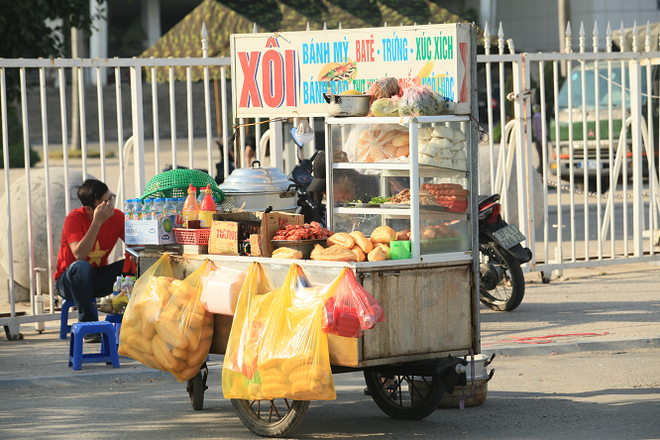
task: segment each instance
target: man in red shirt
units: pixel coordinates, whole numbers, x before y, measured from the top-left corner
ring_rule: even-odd
[[[57,270],[55,274],[56,289],[63,298],[74,301],[79,313],[79,322],[98,321],[98,315],[93,304],[93,298],[106,296],[113,291],[113,285],[117,277],[124,272],[124,259],[108,265],[108,256],[119,238],[124,239],[124,214],[119,210],[114,208],[115,197],[103,182],[93,179],[87,179],[79,189],[77,195],[83,206],[72,211],[65,218],[57,262]],[[101,334],[85,335],[85,342],[101,342]]]

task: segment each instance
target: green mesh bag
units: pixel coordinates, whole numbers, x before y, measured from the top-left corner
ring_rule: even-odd
[[[218,187],[214,179],[208,173],[193,169],[175,169],[158,174],[147,183],[142,199],[149,198],[186,198],[190,183],[196,188],[196,195],[199,195],[200,191],[209,184],[214,198],[218,203],[224,199],[224,193]]]

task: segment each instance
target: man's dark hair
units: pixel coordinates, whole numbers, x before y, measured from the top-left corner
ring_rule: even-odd
[[[86,179],[83,183],[78,190],[77,195],[83,206],[88,206],[93,208],[96,201],[102,199],[103,197],[109,190],[106,184],[98,180],[94,179]]]

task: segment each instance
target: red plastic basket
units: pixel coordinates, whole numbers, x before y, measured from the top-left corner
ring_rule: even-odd
[[[177,228],[173,228],[177,244],[190,245],[207,245],[209,240],[210,232],[210,228],[196,229]]]

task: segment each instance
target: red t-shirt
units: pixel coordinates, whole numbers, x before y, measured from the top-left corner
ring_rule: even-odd
[[[54,277],[56,281],[69,265],[76,261],[69,244],[81,241],[91,226],[91,220],[83,206],[70,212],[65,219],[62,234],[57,263],[57,269]],[[101,226],[92,250],[86,259],[93,268],[105,267],[108,263],[108,256],[114,247],[119,237],[124,241],[124,215],[121,210],[115,209],[113,217],[105,221]]]

